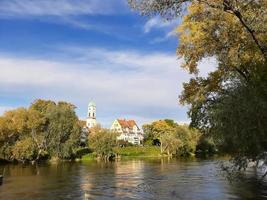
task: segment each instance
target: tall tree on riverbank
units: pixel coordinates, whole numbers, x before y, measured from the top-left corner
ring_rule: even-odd
[[[207,134],[211,134],[221,146],[228,150],[233,156],[244,157],[248,160],[251,159],[257,159],[267,148],[265,139],[267,136],[266,125],[267,89],[267,64],[267,1],[263,0],[254,1],[242,0],[153,0],[149,1],[143,0],[129,0],[130,5],[135,9],[139,10],[142,14],[151,16],[156,15],[160,15],[170,20],[178,16],[183,16],[183,20],[181,24],[177,29],[179,36],[179,45],[177,49],[177,56],[184,58],[183,68],[187,69],[190,73],[196,75],[188,83],[184,83],[184,90],[180,96],[180,103],[191,105],[188,113],[192,121],[190,126],[197,127]],[[212,57],[216,58],[218,66],[215,71],[211,72],[207,77],[199,77],[198,72],[198,64],[203,58]],[[240,162],[236,164],[241,164],[245,162]]]
[[[50,157],[56,157],[62,159],[68,159],[74,157],[77,149],[79,146],[81,129],[78,118],[75,113],[75,106],[65,102],[56,103],[52,101],[40,100],[36,100],[28,109],[22,108],[6,112],[0,119],[0,158],[11,161],[13,160],[22,161],[29,161],[42,159]]]
[[[75,150],[79,145],[81,132],[79,124],[79,120],[75,113],[75,106],[69,103],[59,101],[57,105],[48,109],[46,116],[49,122],[47,128],[47,132],[48,142],[47,146],[51,156],[62,159],[70,158],[75,156]]]

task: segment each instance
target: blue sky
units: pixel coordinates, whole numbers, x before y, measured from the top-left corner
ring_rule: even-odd
[[[129,8],[126,0],[7,0],[0,0],[0,114],[6,110],[22,106],[28,107],[31,102],[38,98],[67,101],[77,105],[77,115],[82,119],[86,118],[87,104],[91,99],[97,103],[97,119],[104,127],[108,127],[115,118],[131,118],[136,120],[141,124],[159,119],[170,118],[180,122],[189,122],[186,114],[187,108],[178,104],[178,96],[182,89],[182,82],[189,80],[189,75],[179,67],[183,61],[174,54],[178,43],[178,38],[174,31],[180,20],[178,19],[171,22],[166,22],[157,16],[149,18],[141,16]],[[210,59],[199,64],[203,66],[204,75],[210,70],[214,60]]]

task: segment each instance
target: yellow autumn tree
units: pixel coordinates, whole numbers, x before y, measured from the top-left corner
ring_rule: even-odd
[[[194,75],[189,82],[184,83],[184,89],[180,96],[180,103],[189,105],[189,109],[188,113],[191,120],[191,126],[196,127],[203,130],[206,134],[210,134],[216,138],[219,146],[226,151],[237,157],[237,164],[239,169],[247,166],[246,162],[240,162],[241,158],[245,158],[245,160],[256,160],[262,158],[267,149],[267,143],[265,139],[267,136],[266,115],[267,100],[267,0],[168,0],[129,0],[129,4],[135,9],[147,16],[160,15],[167,20],[171,20],[177,17],[182,17],[182,24],[176,29],[179,36],[179,41],[177,49],[177,56],[184,59],[182,67],[186,69],[190,74]],[[206,58],[215,58],[217,62],[214,71],[209,73],[206,77],[199,76],[199,62]]]

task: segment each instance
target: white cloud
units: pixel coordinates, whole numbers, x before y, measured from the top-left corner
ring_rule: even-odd
[[[12,17],[31,16],[59,16],[82,15],[101,15],[116,14],[124,12],[124,9],[126,4],[124,0],[100,0],[102,1],[96,0],[62,0],[0,0],[0,16]]]
[[[44,98],[48,99],[69,101],[78,106],[78,113],[81,117],[85,117],[87,104],[91,98],[98,104],[98,115],[101,122],[106,125],[110,124],[113,118],[122,117],[135,117],[142,123],[152,119],[167,118],[174,118],[179,121],[187,121],[186,110],[178,105],[178,95],[182,89],[182,82],[188,81],[189,75],[179,67],[182,61],[177,59],[175,55],[160,53],[145,53],[128,50],[120,51],[113,51],[105,49],[89,48],[64,47],[64,52],[60,52],[67,56],[61,59],[65,61],[46,59],[22,58],[0,55],[0,92],[11,98],[24,97],[32,101],[37,98]],[[0,99],[0,104],[4,103]]]
[[[151,44],[160,43],[168,40],[172,37],[178,36],[175,29],[179,24],[181,21],[181,19],[177,18],[178,19],[169,21],[165,20],[159,16],[157,16],[150,19],[145,23],[144,28],[144,33],[148,33],[152,31],[152,29],[163,29],[164,35],[155,37],[156,38],[152,38],[150,42]]]
[[[165,36],[161,37],[157,37],[151,40],[150,42],[151,44],[160,43],[166,41],[170,38],[173,37],[177,37],[177,34],[175,30],[173,30],[171,31],[166,33]]]
[[[179,19],[175,20],[173,20],[169,21],[165,20],[159,16],[154,16],[156,17],[151,18],[145,23],[144,27],[144,31],[145,33],[149,33],[152,29],[169,28],[173,29],[173,28],[177,26],[180,20]]]

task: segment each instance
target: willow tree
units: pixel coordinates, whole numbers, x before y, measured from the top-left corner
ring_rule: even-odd
[[[177,55],[185,60],[182,67],[186,69],[190,74],[194,75],[189,82],[184,83],[184,89],[180,97],[180,103],[184,104],[188,104],[190,108],[188,113],[192,121],[190,125],[201,129],[207,134],[213,134],[221,146],[227,147],[231,154],[239,158],[244,157],[247,159],[258,159],[259,155],[267,150],[266,140],[267,132],[266,122],[267,82],[266,64],[267,60],[267,0],[210,0],[129,0],[129,4],[135,9],[148,16],[160,15],[167,20],[171,20],[178,17],[183,17],[182,22],[176,30],[179,36],[179,44],[177,48]],[[206,77],[199,76],[199,71],[198,64],[204,59],[210,57],[216,58],[217,62],[216,69]]]
[[[50,157],[56,157],[62,159],[69,159],[75,157],[80,144],[80,140],[81,128],[79,124],[79,120],[75,112],[75,106],[69,103],[61,102],[56,103],[52,101],[40,100],[35,100],[28,109],[24,108],[20,108],[5,112],[0,118],[0,159],[11,161],[15,160],[24,162],[27,161],[37,161],[41,159],[46,159]]]

